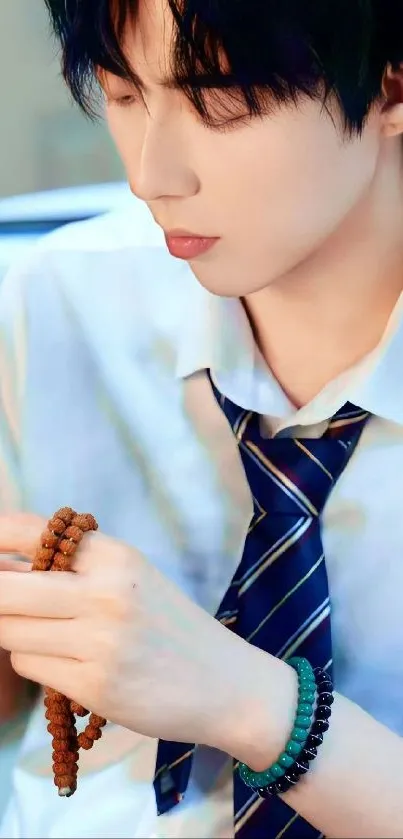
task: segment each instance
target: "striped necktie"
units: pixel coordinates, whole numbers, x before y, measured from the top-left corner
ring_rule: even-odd
[[[261,436],[259,415],[240,408],[220,394],[212,382],[213,392],[235,435],[253,500],[253,515],[246,539],[242,559],[215,617],[250,643],[283,660],[295,655],[306,657],[314,667],[326,668],[332,673],[332,656],[329,589],[321,536],[321,514],[331,491],[353,453],[370,414],[348,403],[332,418],[323,437],[316,439],[275,437],[268,440]],[[234,835],[240,839],[277,839],[286,835],[288,839],[313,839],[322,835],[279,798],[262,799],[242,782],[236,771],[234,777]],[[158,813],[162,814],[173,808],[184,796],[190,775],[194,745],[159,741],[154,783]]]

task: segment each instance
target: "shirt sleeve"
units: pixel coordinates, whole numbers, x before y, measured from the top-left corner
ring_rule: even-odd
[[[27,336],[24,297],[24,288],[27,271],[27,266],[25,262],[10,270],[0,285],[0,513],[9,512],[24,508],[24,490],[22,478],[21,450],[22,446],[22,419],[25,383],[25,365]]]
[[[23,287],[26,268],[20,265],[10,270],[0,285],[0,514],[24,508],[24,491],[22,478],[21,457],[22,425],[21,421],[24,392],[24,379],[26,336]],[[25,699],[26,691],[22,683],[20,688],[16,680],[19,693],[17,700],[17,708],[21,710],[6,724],[0,722],[0,822],[11,793],[12,770],[14,765],[23,733],[27,722],[29,705]],[[2,678],[8,680],[11,675],[8,655],[0,650],[0,690]]]

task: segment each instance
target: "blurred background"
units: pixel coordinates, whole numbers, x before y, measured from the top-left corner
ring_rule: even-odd
[[[86,219],[117,208],[133,199],[124,180],[123,168],[102,119],[95,123],[88,119],[72,101],[61,75],[58,46],[51,32],[44,0],[0,0],[0,283],[11,265],[17,262],[39,237],[67,223]]]
[[[0,96],[1,108],[0,155],[0,199],[7,196],[35,191],[120,180],[124,177],[121,165],[103,124],[93,124],[72,104],[60,74],[56,45],[51,36],[43,0],[0,0]]]
[[[42,235],[68,223],[92,217],[134,202],[124,179],[123,170],[104,123],[92,124],[72,102],[60,73],[57,46],[51,35],[44,0],[0,0],[0,283],[11,266],[20,260]],[[11,789],[11,772],[28,716],[24,713],[0,726],[0,819]]]

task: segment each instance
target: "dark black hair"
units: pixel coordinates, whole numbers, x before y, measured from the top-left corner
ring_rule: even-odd
[[[226,89],[226,95],[219,98],[227,103],[228,119],[241,101],[251,115],[261,114],[271,104],[297,101],[301,93],[312,97],[323,96],[324,102],[332,93],[338,99],[346,128],[351,132],[360,132],[371,107],[381,94],[383,76],[388,63],[395,69],[403,60],[403,0],[167,0],[176,23],[172,54],[174,79],[207,122],[212,91]],[[135,21],[139,0],[45,0],[50,13],[54,30],[61,42],[63,75],[75,99],[87,113],[92,114],[96,84],[96,70],[101,67],[136,83],[135,69],[129,66],[121,47],[123,33],[128,16]]]

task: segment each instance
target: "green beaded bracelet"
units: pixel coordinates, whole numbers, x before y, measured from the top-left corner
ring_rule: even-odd
[[[245,763],[240,763],[238,772],[245,784],[254,789],[265,787],[281,778],[295,761],[304,747],[310,731],[316,694],[316,682],[313,669],[308,660],[304,658],[295,657],[286,661],[298,673],[298,705],[293,728],[284,750],[273,764],[267,770],[260,772],[254,772]]]

